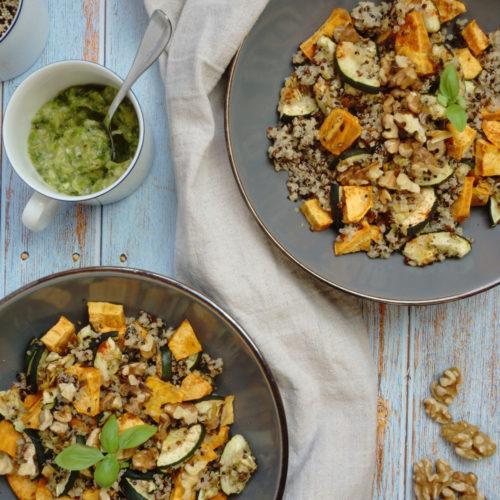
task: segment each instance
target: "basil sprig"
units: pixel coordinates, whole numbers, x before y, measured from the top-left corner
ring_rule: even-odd
[[[460,94],[460,82],[458,73],[454,64],[450,63],[445,67],[440,76],[440,80],[439,91],[437,95],[437,100],[446,110],[446,116],[451,123],[459,132],[463,132],[467,124],[466,102]]]
[[[157,427],[149,425],[141,425],[135,426],[120,433],[116,416],[112,415],[108,419],[101,432],[100,439],[102,450],[107,453],[105,455],[100,449],[79,444],[73,444],[66,448],[56,456],[55,463],[61,468],[72,471],[80,471],[95,465],[94,476],[94,481],[103,488],[108,488],[117,480],[120,469],[127,463],[118,461],[117,455],[122,450],[137,447],[149,440],[157,431]]]

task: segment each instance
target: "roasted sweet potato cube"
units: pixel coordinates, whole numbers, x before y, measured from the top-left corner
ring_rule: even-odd
[[[235,397],[233,395],[225,396],[224,405],[221,414],[220,426],[232,425],[234,422],[234,401]]]
[[[221,426],[217,434],[207,434],[201,447],[200,459],[204,460],[208,462],[215,460],[219,457],[214,451],[227,443],[229,436],[229,426]],[[212,499],[215,497],[211,497]]]
[[[98,489],[84,490],[82,500],[100,500],[100,489]]]
[[[168,346],[176,360],[180,360],[202,351],[202,347],[190,323],[186,318],[177,329],[169,341]]]
[[[211,499],[209,500],[227,500],[228,496],[221,492],[218,492],[215,496],[211,497]]]
[[[229,435],[230,428],[226,425],[221,425],[218,433],[213,435],[209,435],[206,441],[209,446],[214,449],[220,448],[227,443]]]
[[[41,392],[35,395],[28,395],[25,399],[23,403],[27,411],[22,415],[22,420],[26,428],[35,429],[40,429],[40,417],[43,407],[43,395]]]
[[[46,333],[42,336],[41,340],[49,350],[56,352],[60,354],[65,350],[72,336],[75,335],[75,325],[65,317],[61,316],[56,324]]]
[[[442,23],[449,21],[453,19],[459,15],[467,11],[466,5],[457,0],[433,0],[434,3],[438,11],[439,16]]]
[[[475,78],[482,72],[482,67],[479,61],[473,56],[469,48],[462,48],[455,51],[456,56],[459,62],[464,78],[470,80]]]
[[[13,424],[7,420],[2,420],[0,423],[0,451],[7,453],[11,457],[16,457],[17,451],[18,441],[23,438],[20,433],[16,431]]]
[[[325,230],[329,228],[333,222],[333,220],[329,212],[328,212],[322,208],[318,199],[313,198],[303,202],[300,209],[309,224],[312,231],[321,231]]]
[[[467,125],[463,132],[459,132],[450,122],[447,127],[453,136],[447,140],[447,150],[449,155],[453,158],[457,160],[461,160],[465,155],[474,142],[477,134],[475,130],[468,126]]]
[[[80,383],[80,388],[73,403],[74,407],[79,413],[90,416],[96,416],[100,411],[100,393],[101,383],[102,383],[100,370],[93,367],[86,367],[79,365],[72,365],[67,371],[69,374],[77,377]]]
[[[482,120],[500,121],[500,109],[484,109],[481,114]]]
[[[140,418],[130,413],[126,413],[122,415],[118,418],[119,433],[126,430],[140,425],[144,425],[145,422]]]
[[[476,141],[475,146],[475,172],[474,170],[475,175],[479,177],[483,175],[482,172],[482,163],[485,152],[493,146],[489,142],[484,140],[480,138]]]
[[[181,383],[181,387],[182,397],[183,401],[189,401],[199,399],[203,397],[207,396],[212,393],[213,388],[210,382],[205,378],[198,372],[191,372],[183,379]]]
[[[500,176],[500,150],[492,144],[482,139],[478,139],[476,142],[475,159],[475,172],[476,176]]]
[[[28,476],[23,476],[16,474],[7,474],[7,480],[10,487],[18,499],[19,500],[36,500],[37,482],[38,481],[30,479]]]
[[[186,492],[183,486],[182,481],[182,476],[184,473],[184,469],[180,469],[174,478],[173,483],[173,489],[170,496],[169,500],[195,500],[196,496],[196,492]]]
[[[371,186],[344,186],[342,189],[343,222],[350,224],[360,222],[373,205],[373,195]]]
[[[37,481],[37,484],[35,496],[35,500],[54,500],[55,497],[52,494],[50,490],[47,486],[48,481],[46,478],[42,478]],[[56,497],[60,500],[70,500],[71,497],[65,495]]]
[[[483,120],[482,125],[482,129],[488,140],[494,145],[498,148],[500,148],[500,121],[488,120]]]
[[[89,321],[95,331],[101,333],[116,331],[121,335],[125,334],[126,326],[126,319],[123,305],[104,302],[88,302]]]
[[[414,63],[416,72],[420,75],[428,75],[435,72],[435,68],[430,56],[432,52],[432,47],[422,14],[418,11],[413,11],[406,15],[404,24],[400,28],[396,36],[395,45],[396,53],[406,57]]]
[[[467,26],[461,31],[462,35],[471,51],[475,56],[479,55],[482,52],[488,47],[490,42],[488,37],[481,29],[475,19],[467,24]]]
[[[492,192],[492,188],[490,184],[484,179],[480,179],[477,183],[473,188],[472,193],[472,197],[471,206],[485,206],[488,202],[490,196]]]
[[[365,222],[364,221],[362,227],[346,238],[345,234],[335,241],[334,248],[335,255],[341,255],[350,253],[361,252],[359,251],[367,252],[370,250],[371,242],[378,240],[380,233],[378,227],[372,226]]]
[[[483,157],[481,171],[483,176],[500,176],[500,150],[493,146],[493,148],[488,148]]]
[[[335,155],[339,155],[351,146],[361,134],[362,129],[357,118],[343,108],[335,108],[330,113],[321,126],[319,132],[319,138],[323,147]]]
[[[458,198],[457,199],[452,206],[452,212],[453,218],[457,221],[461,223],[465,221],[470,215],[470,211],[473,191],[474,177],[466,177]]]
[[[168,382],[163,381],[157,377],[149,377],[146,381],[146,385],[151,392],[150,398],[146,402],[144,411],[156,421],[159,421],[161,413],[161,407],[166,404],[174,404],[181,403],[183,399],[183,393],[179,388]]]
[[[333,10],[328,18],[314,34],[300,45],[300,47],[305,56],[312,60],[314,56],[317,42],[322,36],[327,36],[331,39],[336,28],[352,25],[352,20],[348,11],[341,8],[337,8]]]

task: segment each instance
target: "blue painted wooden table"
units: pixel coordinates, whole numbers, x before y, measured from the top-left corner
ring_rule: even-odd
[[[490,499],[499,498],[498,474],[500,470],[499,454],[476,464],[458,458],[439,436],[439,428],[425,416],[421,402],[427,395],[430,381],[445,368],[454,365],[462,369],[466,381],[452,408],[453,416],[478,425],[498,442],[497,383],[499,376],[497,360],[500,325],[500,288],[454,304],[422,308],[395,307],[362,302],[378,373],[379,403],[375,478],[373,482],[373,498],[381,499],[412,498],[412,463],[424,457],[445,458],[457,469],[474,471],[478,475],[480,490]],[[69,268],[94,265],[133,266],[171,275],[173,271],[173,253],[176,207],[175,183],[169,151],[169,137],[163,85],[156,65],[141,78],[134,88],[145,110],[146,118],[153,127],[156,152],[152,172],[142,187],[131,197],[114,205],[102,207],[67,206],[48,229],[41,233],[29,233],[20,222],[22,209],[30,195],[29,189],[18,180],[2,150],[0,259],[2,272],[0,294],[4,295],[36,278]],[[49,0],[51,29],[47,48],[33,70],[51,62],[70,58],[91,60],[104,64],[121,75],[125,75],[147,21],[141,0]],[[4,109],[12,93],[26,75],[0,86],[0,109]]]

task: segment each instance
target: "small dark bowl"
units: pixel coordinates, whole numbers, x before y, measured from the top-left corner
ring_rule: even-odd
[[[86,300],[107,301],[124,304],[128,315],[144,310],[165,319],[167,323],[176,326],[186,317],[192,323],[202,344],[212,356],[224,358],[225,371],[218,379],[218,391],[222,394],[236,394],[235,410],[236,420],[231,432],[243,434],[248,440],[258,461],[259,469],[239,498],[244,499],[274,500],[282,498],[287,473],[288,449],[286,421],[282,403],[277,387],[269,368],[252,340],[232,318],[216,305],[199,293],[171,279],[143,271],[118,268],[88,268],[56,274],[33,283],[13,293],[0,301],[0,371],[1,389],[7,389],[15,379],[16,373],[21,370],[24,351],[30,338],[41,335],[51,327],[62,313],[74,321],[86,321]],[[15,498],[5,481],[0,481],[0,498]]]

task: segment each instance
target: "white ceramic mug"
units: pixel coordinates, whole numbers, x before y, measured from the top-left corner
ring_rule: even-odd
[[[47,4],[46,0],[19,0],[19,4],[17,12],[9,27],[0,39],[0,81],[5,81],[15,77],[27,70],[40,56],[45,46],[47,40],[49,29],[49,20]]]
[[[31,162],[28,152],[28,141],[32,119],[41,106],[67,88],[75,85],[98,84],[119,87],[122,81],[116,74],[101,65],[84,61],[63,61],[46,66],[29,76],[16,90],[9,101],[4,119],[3,134],[5,149],[10,162],[18,176],[35,191],[25,207],[22,217],[23,224],[31,230],[36,231],[43,230],[54,216],[59,205],[65,202],[99,205],[115,202],[129,195],[139,187],[149,171],[151,164],[153,146],[151,133],[146,126],[142,110],[133,92],[129,92],[128,96],[137,114],[139,125],[139,138],[138,147],[130,164],[122,176],[109,186],[98,192],[80,196],[72,196],[58,192],[43,180]]]

